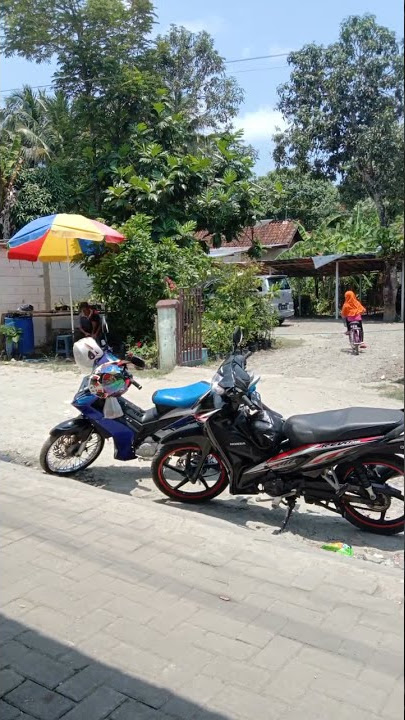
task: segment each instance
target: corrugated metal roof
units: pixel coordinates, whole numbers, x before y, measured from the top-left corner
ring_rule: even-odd
[[[360,254],[356,255],[334,255],[289,259],[278,259],[265,264],[274,272],[286,274],[291,277],[301,277],[334,275],[336,271],[336,261],[339,260],[339,275],[342,276],[361,274],[365,272],[380,271],[384,269],[385,263],[384,259],[374,254]]]

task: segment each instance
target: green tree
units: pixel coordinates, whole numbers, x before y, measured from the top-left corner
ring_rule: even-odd
[[[287,131],[278,136],[275,157],[278,164],[289,162],[304,170],[310,170],[333,179],[341,177],[344,183],[360,184],[375,203],[382,225],[387,225],[392,216],[391,204],[403,196],[403,135],[401,131],[403,118],[403,46],[399,45],[394,33],[376,23],[375,16],[351,17],[342,23],[338,42],[326,47],[311,44],[289,56],[289,63],[292,67],[290,80],[279,88],[279,108],[289,124]]]
[[[326,47],[313,44],[289,55],[289,63],[292,67],[290,80],[279,89],[280,98],[279,107],[288,123],[287,131],[276,136],[275,158],[278,165],[290,163],[305,171],[309,170],[332,179],[341,178],[345,192],[355,197],[369,196],[375,204],[382,227],[388,227],[403,206],[404,184],[403,160],[404,148],[403,121],[404,100],[403,83],[404,77],[403,48],[392,31],[377,24],[374,15],[352,16],[342,23],[338,41]],[[396,273],[389,254],[387,258],[384,320],[392,320],[395,315],[395,302],[387,300],[395,297],[395,287],[391,285]]]
[[[151,219],[143,215],[139,214],[133,216],[122,229],[127,241],[113,250],[109,249],[100,257],[84,259],[83,265],[92,279],[94,294],[108,305],[113,331],[122,338],[130,337],[134,339],[150,339],[154,337],[154,317],[158,300],[169,297],[176,286],[192,286],[205,280],[210,268],[210,260],[195,241],[186,248],[180,248],[172,238],[165,238],[158,244],[151,239]]]
[[[196,127],[208,127],[215,128],[229,124],[232,118],[236,116],[243,97],[243,92],[234,79],[226,76],[224,60],[215,49],[213,38],[205,31],[194,34],[185,28],[172,25],[166,35],[159,35],[156,41],[156,48],[153,54],[153,66],[168,89],[174,112],[182,111],[187,113],[194,121]]]
[[[17,199],[17,185],[24,168],[31,167],[43,162],[50,156],[50,129],[46,118],[44,97],[40,94],[36,94],[28,87],[24,87],[21,91],[14,93],[7,98],[5,106],[0,111],[0,223],[3,239],[9,239],[11,231],[11,219],[13,207]]]
[[[224,134],[208,137],[200,136],[195,132],[192,120],[183,113],[174,113],[168,99],[164,95],[154,104],[150,124],[141,123],[136,126],[130,139],[130,150],[125,159],[127,164],[116,166],[115,184],[108,189],[107,209],[117,221],[122,221],[138,211],[153,217],[152,232],[154,239],[167,236],[185,236],[184,229],[186,222],[193,221],[197,230],[205,230],[214,237],[214,243],[220,246],[223,236],[228,241],[234,238],[243,227],[254,223],[259,194],[252,182],[252,159],[245,155],[239,135]]]
[[[374,205],[369,200],[357,204],[351,212],[340,212],[326,219],[311,232],[301,226],[300,231],[304,240],[282,254],[282,258],[309,257],[319,255],[369,253],[377,253],[380,249],[382,233],[377,212]]]
[[[257,277],[261,271],[259,266],[252,263],[242,268],[231,264],[224,264],[215,268],[213,282],[214,293],[206,300],[203,318],[203,339],[210,352],[217,354],[224,354],[229,352],[232,335],[236,326],[240,326],[243,330],[245,343],[252,342],[259,338],[268,337],[277,320],[269,300],[261,295],[257,291],[258,282]]]
[[[338,188],[329,180],[315,177],[308,173],[303,173],[295,169],[282,169],[271,171],[265,176],[258,179],[258,184],[262,190],[261,202],[264,217],[270,218],[298,220],[309,231],[319,226],[323,221],[341,210],[341,206]]]
[[[297,244],[290,250],[283,253],[282,257],[309,257],[320,255],[372,253],[382,256],[386,261],[383,275],[384,279],[383,293],[385,319],[391,322],[395,320],[396,314],[395,306],[398,285],[397,278],[397,267],[404,251],[404,232],[403,217],[399,216],[387,228],[382,226],[374,203],[370,199],[357,203],[352,211],[333,216],[322,223],[310,234],[303,227],[299,228],[304,241]],[[314,286],[318,308],[330,311],[333,304],[334,292],[334,280],[327,277],[321,285],[315,277],[315,283],[311,280],[307,282],[307,289]],[[357,277],[346,279],[350,287],[357,287]],[[363,276],[363,288],[370,285],[367,276]],[[303,285],[301,281],[296,281],[300,286],[303,293]]]
[[[36,218],[59,212],[69,212],[71,208],[71,193],[72,189],[69,183],[60,171],[58,165],[51,164],[33,168],[27,168],[22,171],[15,185],[16,198],[11,211],[11,224],[14,231]]]
[[[0,0],[0,17],[2,21],[3,35],[1,48],[6,56],[16,55],[38,62],[48,61],[56,55],[58,66],[56,81],[59,87],[70,95],[84,95],[91,99],[98,93],[105,91],[107,84],[114,82],[114,77],[121,76],[121,65],[134,66],[150,44],[148,37],[153,25],[154,17],[153,6],[150,0],[65,0],[56,3],[52,0]]]
[[[53,82],[67,100],[73,138],[68,142],[70,131],[63,139],[76,163],[75,171],[77,190],[76,196],[81,210],[89,214],[100,214],[104,189],[111,181],[110,177],[104,182],[113,155],[124,147],[130,126],[136,120],[143,119],[142,111],[144,96],[148,94],[149,82],[155,87],[160,83],[156,75],[152,79],[148,70],[142,71],[142,65],[151,42],[150,35],[154,19],[153,4],[148,0],[64,0],[58,3],[46,0],[0,0],[0,14],[3,32],[1,48],[7,57],[14,54],[39,62],[56,57],[57,67]],[[53,110],[62,110],[61,104]]]

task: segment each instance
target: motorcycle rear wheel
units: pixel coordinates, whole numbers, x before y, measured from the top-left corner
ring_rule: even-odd
[[[193,468],[198,462],[201,456],[201,448],[197,445],[185,442],[173,447],[163,446],[154,458],[151,467],[153,480],[157,488],[170,499],[180,502],[194,504],[206,502],[214,498],[224,491],[228,484],[228,477],[226,469],[220,457],[215,453],[211,453],[207,458],[196,481],[193,482],[187,478],[193,473]]]
[[[370,508],[364,508],[356,507],[356,500],[350,501],[344,500],[341,504],[343,517],[351,523],[362,530],[376,534],[385,535],[394,535],[404,531],[404,467],[403,460],[397,456],[374,456],[362,458],[362,465],[367,471],[375,474],[375,480],[371,481],[383,485],[391,485],[402,493],[400,498],[394,498],[383,492],[379,493],[381,502],[387,504],[387,509],[380,511],[374,511]],[[341,483],[350,482],[350,476],[355,469],[348,464],[337,469]],[[380,518],[376,517],[379,512]],[[401,488],[397,487],[401,483]]]
[[[104,446],[104,438],[99,435],[94,429],[88,437],[85,449],[79,457],[73,454],[69,455],[69,447],[71,450],[75,442],[80,445],[81,441],[78,436],[71,433],[62,434],[56,437],[50,436],[43,445],[40,455],[40,464],[42,469],[48,474],[69,476],[83,470],[95,461],[102,451]]]

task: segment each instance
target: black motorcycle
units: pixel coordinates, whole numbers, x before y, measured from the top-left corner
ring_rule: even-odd
[[[186,425],[163,436],[152,464],[153,479],[157,487],[172,500],[189,503],[198,503],[215,498],[228,487],[232,495],[255,495],[264,492],[273,499],[273,508],[285,503],[287,511],[281,531],[285,528],[298,498],[302,496],[306,503],[318,505],[339,514],[359,528],[370,532],[389,535],[399,533],[404,529],[403,460],[404,442],[404,411],[375,408],[352,408],[293,416],[286,420],[263,404],[258,392],[247,393],[252,384],[252,375],[245,370],[248,355],[237,349],[242,339],[241,331],[236,331],[234,338],[234,351],[221,366],[211,388],[192,408],[194,419]]]

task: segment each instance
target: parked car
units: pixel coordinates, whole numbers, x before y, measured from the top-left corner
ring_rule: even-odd
[[[265,275],[257,277],[260,282],[258,290],[262,295],[270,294],[270,302],[278,316],[278,321],[281,326],[286,318],[290,318],[294,316],[294,305],[291,287],[287,276],[283,275]]]

